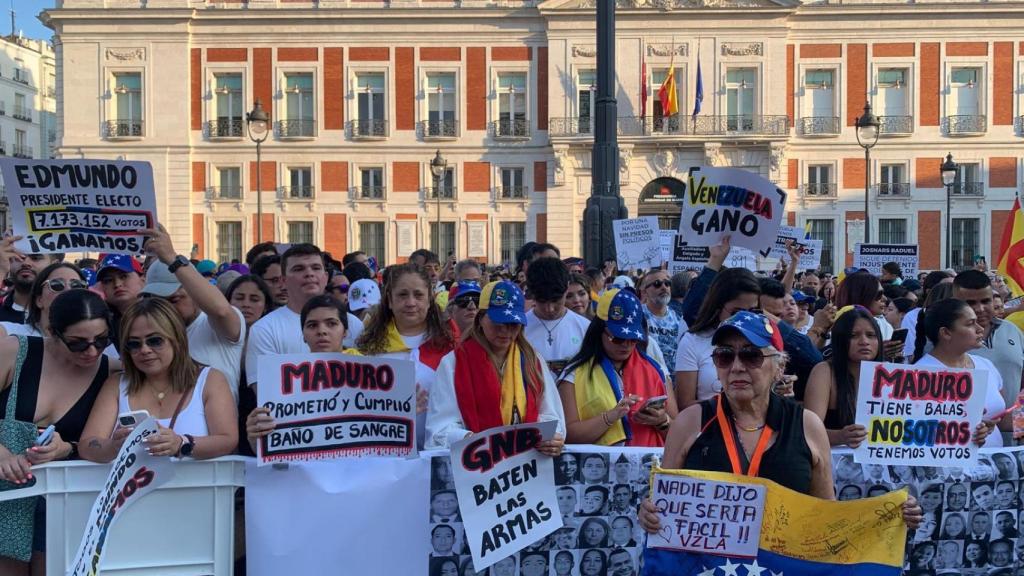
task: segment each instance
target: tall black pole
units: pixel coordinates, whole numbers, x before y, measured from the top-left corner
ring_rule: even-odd
[[[947,269],[952,267],[952,247],[951,210],[951,195],[952,183],[946,185],[946,267]]]
[[[864,243],[867,244],[871,243],[870,236],[870,226],[869,205],[871,173],[870,152],[870,147],[865,147],[865,184],[864,203],[865,207],[864,216],[865,223],[864,238]]]
[[[584,257],[589,267],[599,267],[605,259],[615,257],[615,248],[611,221],[629,217],[620,193],[619,180],[619,152],[617,142],[617,102],[614,96],[615,78],[615,0],[597,0],[597,90],[595,106],[594,144],[592,154],[592,189],[584,214]]]

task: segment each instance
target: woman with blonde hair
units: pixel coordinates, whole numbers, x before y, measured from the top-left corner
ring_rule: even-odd
[[[523,327],[526,322],[523,293],[513,282],[491,282],[483,288],[480,300],[480,309],[468,334],[461,344],[440,362],[434,390],[430,397],[426,421],[427,447],[445,448],[472,434],[503,425],[549,421],[558,421],[558,432],[553,440],[541,443],[537,449],[553,457],[561,453],[565,432],[562,406],[552,377],[544,361],[524,337]]]
[[[146,441],[152,455],[208,459],[230,454],[237,446],[238,432],[236,407],[225,377],[220,371],[198,364],[190,357],[185,327],[174,307],[163,298],[144,298],[131,306],[122,317],[120,340],[125,373],[108,378],[96,401],[82,436],[80,452],[84,459],[105,463],[113,459],[131,430],[116,426],[118,414],[143,410],[158,421],[159,432]]]

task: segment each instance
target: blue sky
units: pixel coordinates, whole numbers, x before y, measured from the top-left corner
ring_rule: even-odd
[[[52,35],[52,31],[41,24],[36,16],[43,10],[55,6],[55,0],[13,0],[14,9],[16,13],[16,25],[18,30],[23,31],[26,37],[41,39],[49,39]],[[2,18],[0,18],[0,33],[5,35],[10,33],[10,12],[12,0],[0,0],[0,9],[2,9]]]

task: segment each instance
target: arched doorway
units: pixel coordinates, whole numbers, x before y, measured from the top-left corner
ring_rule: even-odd
[[[646,184],[640,193],[638,208],[638,216],[657,216],[659,223],[659,228],[665,230],[678,230],[682,203],[685,197],[685,185],[683,181],[673,177],[659,177]]]

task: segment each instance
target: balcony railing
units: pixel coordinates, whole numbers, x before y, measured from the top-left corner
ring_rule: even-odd
[[[550,119],[548,128],[549,136],[561,137],[574,136],[590,136],[593,134],[594,120],[588,117],[583,118],[577,117],[567,117],[565,118],[554,118]]]
[[[802,195],[802,196],[810,198],[834,198],[837,194],[837,187],[836,183],[806,183],[801,185],[799,189]]]
[[[360,119],[350,121],[348,124],[351,138],[356,139],[379,139],[387,137],[388,129],[388,124],[387,120],[379,119]]]
[[[315,120],[311,119],[289,119],[287,120],[281,120],[277,121],[277,127],[278,137],[282,139],[299,138],[311,138],[315,136]]]
[[[882,197],[893,197],[906,198],[911,195],[910,183],[902,182],[877,183],[874,187],[877,196]]]
[[[1021,115],[1014,118],[1014,126],[1016,134],[1020,135],[1024,135],[1024,115]],[[3,115],[2,109],[0,109],[0,115]]]
[[[789,129],[788,117],[784,115],[773,115],[765,116],[747,115],[703,116],[699,115],[692,124],[693,135],[702,135],[743,134],[775,136],[787,136]]]
[[[983,182],[956,182],[950,186],[950,192],[952,196],[971,197],[980,197],[984,196],[984,189]]]
[[[20,69],[15,69],[13,77],[13,81],[26,85],[31,85],[30,80],[28,74],[24,71]]]
[[[242,187],[237,185],[235,186],[227,186],[209,187],[207,190],[207,197],[211,199],[222,200],[240,200],[242,197]]]
[[[457,120],[433,120],[431,121],[422,121],[418,123],[417,128],[419,137],[425,139],[443,139],[456,138],[460,132]]]
[[[211,139],[233,139],[242,138],[245,134],[243,122],[242,118],[231,118],[207,121],[206,126],[206,136]]]
[[[502,119],[491,123],[491,128],[492,134],[495,138],[504,139],[517,139],[530,137],[528,119]]]
[[[987,117],[984,115],[954,115],[943,118],[943,127],[946,134],[951,135],[965,135],[982,134],[986,132],[987,128]]]
[[[804,136],[829,136],[838,135],[841,130],[841,123],[839,117],[827,116],[813,116],[811,117],[804,117],[799,120],[799,133]]]
[[[386,190],[384,186],[360,186],[355,189],[355,195],[356,199],[365,200],[383,200],[385,196]]]
[[[12,156],[19,158],[26,159],[30,159],[34,157],[33,149],[31,146],[15,144],[13,150]]]
[[[446,200],[454,199],[457,191],[455,187],[449,186],[444,186],[437,188],[425,188],[425,197],[428,199],[435,200],[439,199]]]
[[[123,119],[119,120],[110,120],[105,123],[105,138],[137,138],[143,136],[144,125],[142,120],[134,119]]]
[[[284,186],[279,188],[280,198],[287,200],[291,199],[302,200],[312,199],[315,193],[315,189],[313,186],[303,185],[299,185],[295,186]]]
[[[521,200],[526,198],[528,194],[528,188],[525,186],[504,186],[496,188],[495,192],[496,200]]]
[[[32,109],[26,106],[15,105],[13,109],[12,116],[17,119],[29,122],[32,122]]]
[[[879,135],[908,135],[913,133],[913,116],[901,116],[883,115],[878,117],[880,122]]]

